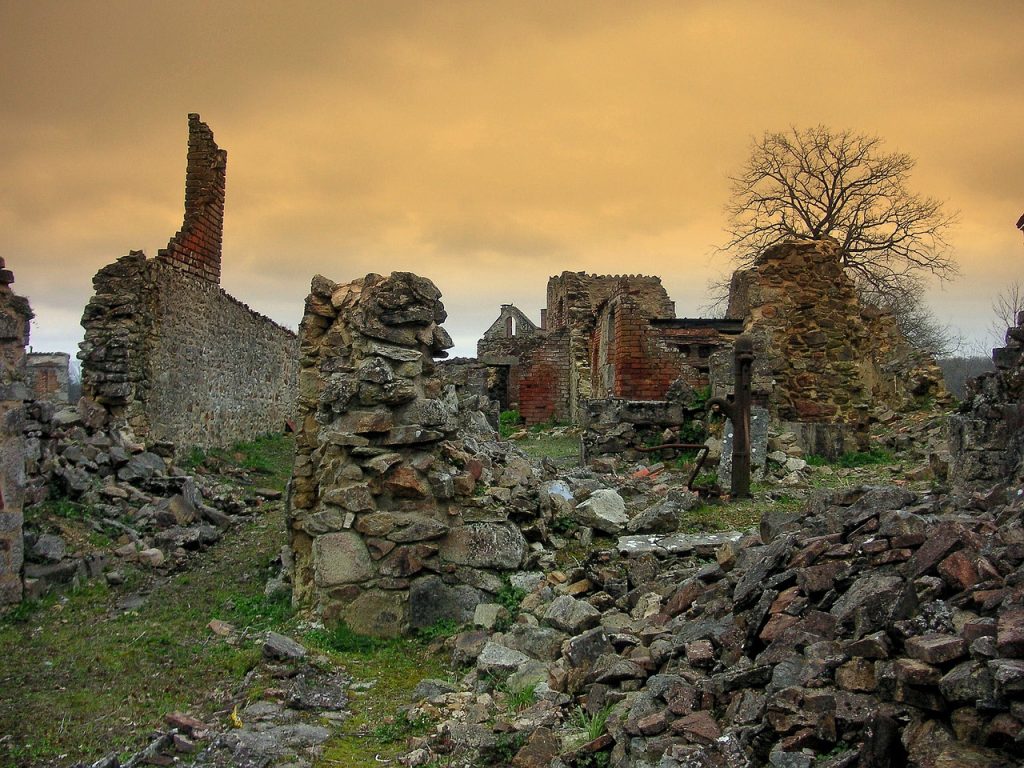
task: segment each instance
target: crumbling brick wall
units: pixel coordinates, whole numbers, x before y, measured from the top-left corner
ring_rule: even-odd
[[[169,242],[166,248],[159,251],[157,258],[199,278],[215,284],[220,283],[227,152],[217,147],[210,127],[201,121],[198,114],[188,114],[189,131],[185,194],[185,209],[182,227]]]
[[[359,632],[388,636],[431,624],[441,617],[468,622],[477,603],[502,587],[496,571],[518,568],[528,551],[520,528],[507,520],[532,470],[525,460],[510,459],[502,468],[475,442],[461,440],[459,404],[454,387],[437,374],[435,361],[452,342],[440,325],[446,316],[439,292],[430,280],[405,272],[385,277],[373,274],[341,286],[319,275],[313,279],[300,331],[302,357],[299,384],[299,431],[288,513],[294,561],[294,594],[296,603],[315,606],[327,620],[342,619]]]
[[[26,364],[27,373],[34,400],[50,400],[58,402],[67,402],[69,395],[69,366],[70,356],[66,353],[42,353],[32,352],[27,355]]]
[[[136,436],[147,441],[171,441],[180,451],[192,447],[223,447],[281,429],[293,415],[299,346],[295,334],[248,308],[219,287],[225,153],[216,146],[208,126],[189,115],[189,152],[185,219],[181,230],[155,260],[136,250],[100,270],[93,279],[94,293],[82,316],[85,335],[80,352],[83,395],[104,407],[115,424],[130,427]]]
[[[32,314],[28,301],[11,291],[10,284],[14,281],[13,273],[5,268],[4,260],[0,257],[0,606],[21,601],[23,587],[22,572],[24,550],[22,529],[25,474],[25,443],[23,435],[24,403],[31,397],[25,378],[24,362],[25,348],[29,339],[29,324]]]
[[[872,408],[885,407],[902,409],[918,400],[946,397],[940,370],[931,357],[912,348],[899,331],[892,316],[861,305],[854,283],[843,271],[840,246],[831,239],[791,241],[767,248],[749,268],[737,270],[731,280],[728,317],[744,319],[745,331],[755,337],[755,355],[767,363],[775,383],[767,400],[774,417],[784,421],[862,424]]]
[[[591,370],[591,392],[595,398],[619,397],[637,400],[663,400],[672,383],[687,373],[687,363],[677,349],[667,345],[661,333],[653,327],[642,305],[635,295],[625,291],[614,296],[600,308],[591,341],[591,360],[597,361]]]

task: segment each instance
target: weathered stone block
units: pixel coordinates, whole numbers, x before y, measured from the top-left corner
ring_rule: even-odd
[[[354,532],[338,532],[317,536],[313,541],[313,555],[316,585],[323,587],[329,587],[341,584],[360,583],[368,580],[374,576],[376,572],[368,550],[361,537]]]
[[[493,568],[511,570],[519,567],[528,550],[527,542],[518,528],[509,524],[491,523],[474,523],[450,530],[441,543],[440,556],[442,560],[460,565],[482,568]]]

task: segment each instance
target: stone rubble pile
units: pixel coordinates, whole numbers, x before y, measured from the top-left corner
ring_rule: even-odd
[[[38,504],[52,497],[74,503],[77,514],[110,546],[68,541],[57,530],[34,530],[30,522],[25,533],[26,560],[25,573],[26,595],[37,598],[55,584],[74,583],[104,575],[114,583],[124,577],[116,563],[130,562],[149,567],[173,568],[187,561],[189,553],[214,543],[239,516],[252,514],[264,500],[281,497],[280,492],[257,488],[241,494],[234,486],[183,470],[172,461],[173,446],[161,443],[148,448],[123,432],[106,430],[101,412],[86,405],[66,406],[38,400],[28,405],[25,419],[27,488],[28,504]]]
[[[803,513],[766,515],[758,535],[625,536],[618,545],[622,555],[600,551],[571,571],[514,575],[511,582],[529,591],[514,622],[499,633],[482,629],[463,632],[452,641],[455,660],[474,665],[460,686],[426,685],[416,711],[441,719],[436,734],[414,745],[403,764],[420,765],[440,756],[452,766],[509,762],[513,766],[772,766],[791,768],[901,765],[1007,767],[1021,764],[1024,748],[1024,497],[977,493],[971,509],[944,508],[939,497],[917,496],[903,488],[880,486],[817,493]],[[605,733],[586,727],[606,716]],[[517,697],[524,690],[533,690],[535,703]]]
[[[310,655],[303,646],[290,638],[270,631],[262,642],[262,659],[247,677],[241,689],[223,702],[228,706],[215,717],[202,720],[183,712],[169,712],[164,719],[165,728],[157,731],[145,748],[123,760],[114,753],[92,763],[90,768],[134,768],[157,765],[189,765],[195,768],[311,768],[322,755],[324,744],[333,736],[331,727],[347,719],[351,676],[334,669],[326,657]],[[261,700],[248,700],[246,687],[256,681],[265,686]],[[217,634],[233,634],[235,629],[228,624],[217,628]],[[217,723],[225,719],[231,724],[226,727]],[[86,768],[83,763],[74,768]]]

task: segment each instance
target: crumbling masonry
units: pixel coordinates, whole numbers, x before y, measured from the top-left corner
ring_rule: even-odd
[[[372,274],[342,286],[315,276],[300,330],[299,430],[289,507],[296,602],[316,605],[325,619],[344,619],[355,631],[387,637],[443,619],[469,622],[477,605],[502,587],[496,571],[517,569],[527,556],[527,542],[513,517],[536,502],[524,499],[534,470],[507,445],[471,439],[474,424],[489,438],[494,434],[479,414],[460,407],[455,388],[437,377],[434,359],[445,355],[452,342],[440,324],[447,317],[437,288],[428,280],[409,273],[395,273],[387,277]]]
[[[100,270],[93,279],[95,292],[82,317],[86,337],[81,346],[83,396],[104,408],[112,428],[128,427],[136,437],[147,442],[168,441],[183,451],[193,446],[220,447],[282,429],[293,414],[298,343],[294,334],[231,297],[219,286],[225,185],[226,152],[218,148],[209,127],[190,114],[184,221],[181,229],[154,260],[136,250]]]
[[[25,380],[24,359],[32,314],[28,301],[14,293],[9,286],[14,280],[12,272],[6,269],[4,260],[0,257],[0,606],[20,602],[22,595],[22,570],[24,550],[22,529],[25,473],[25,444],[23,434],[24,404],[31,396]]]
[[[834,240],[786,242],[768,249],[750,267],[734,272],[726,319],[678,318],[659,278],[642,276],[600,276],[566,272],[549,280],[546,307],[539,327],[509,305],[478,343],[478,362],[488,369],[489,393],[505,408],[517,408],[527,424],[553,420],[598,428],[621,421],[621,401],[665,401],[674,389],[682,393],[709,386],[713,395],[728,396],[732,385],[732,343],[741,332],[755,340],[754,401],[772,419],[797,433],[806,450],[832,456],[859,447],[874,411],[902,408],[946,397],[940,371],[932,358],[910,347],[891,316],[861,303],[852,280],[843,271],[840,247]],[[646,414],[676,414],[672,409],[645,408]]]

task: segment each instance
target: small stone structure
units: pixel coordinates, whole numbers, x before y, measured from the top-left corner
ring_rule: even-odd
[[[49,353],[29,352],[26,357],[26,366],[32,394],[32,400],[46,400],[65,403],[69,400],[69,371],[70,355],[62,352]]]
[[[194,115],[189,115],[189,146],[184,221],[182,228],[154,260],[139,251],[134,251],[100,270],[93,279],[95,294],[83,312],[84,340],[81,346],[83,396],[106,409],[112,428],[126,427],[145,442],[170,441],[181,451],[193,446],[218,448],[282,429],[293,414],[298,353],[296,335],[228,295],[219,285],[226,153],[218,148],[208,127]]]
[[[755,337],[761,381],[770,386],[762,392],[773,417],[783,422],[820,422],[860,426],[873,408],[903,409],[919,401],[946,397],[940,369],[929,355],[914,349],[901,334],[892,316],[861,304],[856,288],[842,268],[842,251],[834,239],[789,241],[767,248],[749,268],[737,270],[731,280],[728,317],[744,320],[744,332]]]
[[[401,272],[385,277],[373,274],[341,286],[319,275],[313,279],[300,331],[299,430],[289,506],[290,537],[294,554],[294,597],[297,604],[315,605],[326,620],[342,619],[359,632],[387,637],[446,618],[469,621],[477,604],[502,588],[497,571],[518,569],[528,553],[526,538],[509,515],[531,514],[537,502],[529,493],[534,470],[507,444],[473,440],[468,426],[494,438],[481,414],[461,412],[455,384],[444,384],[433,361],[453,344],[441,325],[446,316],[438,289],[428,279]]]
[[[11,290],[10,285],[14,280],[13,273],[5,268],[4,260],[0,257],[0,606],[19,602],[22,597],[22,571],[24,556],[23,534],[22,530],[25,472],[25,443],[23,435],[24,404],[30,397],[30,391],[26,383],[24,365],[25,348],[29,339],[29,324],[32,314],[28,301]]]
[[[956,487],[976,484],[1017,483],[1024,481],[1024,375],[1024,311],[1016,317],[1016,325],[1006,330],[1006,346],[994,349],[992,357],[997,369],[967,382],[967,391],[959,411],[949,418],[950,450],[953,460],[950,467],[950,480]]]

